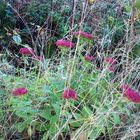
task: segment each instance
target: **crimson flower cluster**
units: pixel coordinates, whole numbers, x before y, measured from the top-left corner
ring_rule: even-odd
[[[78,36],[88,39],[93,39],[93,36],[91,34],[84,32],[80,30],[80,31],[75,32],[72,34]]]
[[[34,53],[33,49],[29,48],[20,48],[19,53],[25,55],[33,55]]]
[[[74,48],[75,46],[76,45],[72,42],[67,40],[61,39],[59,40],[57,40],[56,44],[55,42],[56,46],[58,46],[59,48],[63,47],[68,48]],[[93,39],[93,36],[91,34],[84,32],[80,30],[81,31],[73,32],[73,35],[78,36],[85,37],[83,38],[89,39]],[[84,60],[90,61],[96,58],[92,57],[94,56],[87,55],[83,57],[86,59]]]
[[[124,95],[125,96],[131,101],[135,103],[140,103],[140,93],[131,87],[130,85],[126,84],[122,84],[120,88],[121,88]]]
[[[59,39],[56,43],[56,46],[61,47],[71,48],[75,47],[75,44],[70,41],[65,40],[61,39],[60,41]]]
[[[22,88],[17,88],[13,90],[12,91],[11,93],[16,96],[18,96],[23,95],[28,93],[28,89],[24,88],[26,87],[20,87]]]
[[[104,59],[104,62],[108,64],[109,64],[109,68],[108,69],[112,72],[114,72],[116,68],[116,64],[119,62],[117,60],[111,57],[108,57]]]
[[[34,54],[34,50],[30,48],[20,48],[19,53],[25,56],[33,56],[33,58],[38,60],[43,61],[43,57],[41,56],[37,56]]]
[[[93,59],[97,59],[95,57],[88,55],[86,55],[84,56],[85,60],[90,61],[95,60]]]
[[[63,98],[66,99],[70,99],[77,100],[78,98],[76,93],[72,88],[68,88],[64,90],[63,94]]]
[[[72,42],[67,40],[61,39],[59,40],[55,43],[57,47],[58,46],[59,48],[63,47],[68,48],[74,48],[75,46],[76,45]],[[77,36],[78,35],[83,37],[87,39],[93,39],[93,36],[92,35],[87,33],[80,30],[80,31],[75,32],[72,34]]]

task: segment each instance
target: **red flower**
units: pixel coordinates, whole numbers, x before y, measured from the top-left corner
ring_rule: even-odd
[[[79,35],[85,38],[89,39],[93,39],[93,36],[91,34],[84,32],[80,30],[80,31],[75,32],[72,34],[77,35]]]
[[[26,88],[22,87],[21,88],[17,88],[12,91],[11,93],[16,96],[21,95],[27,94],[28,92],[28,90]]]
[[[111,57],[108,57],[104,59],[104,61],[112,65],[117,64],[118,61],[115,59]]]
[[[78,99],[77,96],[76,92],[72,89],[70,88],[68,88],[64,90],[63,94],[63,98],[66,99],[70,99],[77,100]]]
[[[109,64],[109,68],[108,69],[112,72],[114,72],[116,68],[116,65],[118,61],[115,59],[111,57],[108,57],[104,59],[104,63],[105,62]]]
[[[43,57],[41,56],[33,56],[33,58],[39,60],[39,61],[43,61]]]
[[[114,72],[116,68],[115,67],[114,65],[113,65],[108,68],[111,72]]]
[[[33,55],[34,53],[34,51],[32,49],[28,48],[20,48],[19,53],[25,55]]]
[[[71,48],[75,47],[75,44],[70,41],[65,40],[61,39],[60,41],[59,39],[56,43],[56,46],[61,47]]]
[[[137,93],[139,92],[133,89],[128,85],[127,84],[123,84],[122,86],[121,84],[121,88],[122,90],[124,95],[131,101],[136,103],[140,103],[140,93]]]
[[[86,55],[84,56],[85,60],[91,61],[95,59],[95,57],[88,55]]]

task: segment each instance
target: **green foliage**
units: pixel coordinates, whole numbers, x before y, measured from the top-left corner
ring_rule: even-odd
[[[35,134],[35,131],[38,131],[44,135],[42,139],[50,138],[50,139],[54,138],[59,130],[62,129],[61,132],[63,136],[70,129],[75,130],[80,129],[81,126],[86,124],[87,129],[91,126],[90,122],[94,124],[92,127],[90,132],[86,132],[89,138],[98,138],[102,133],[106,134],[106,129],[112,130],[115,125],[121,125],[120,115],[116,113],[119,109],[119,104],[123,105],[122,101],[118,102],[119,96],[109,92],[109,88],[108,84],[110,80],[110,75],[107,70],[99,81],[99,74],[94,65],[91,64],[83,59],[82,58],[81,65],[79,70],[79,63],[74,64],[75,70],[71,76],[71,87],[77,90],[79,101],[64,100],[62,94],[65,87],[66,79],[67,68],[69,67],[71,62],[72,62],[73,58],[68,59],[68,57],[64,54],[59,60],[64,63],[62,67],[61,64],[54,69],[48,71],[47,68],[43,74],[39,75],[32,73],[28,72],[24,73],[24,71],[19,74],[25,76],[19,76],[21,77],[11,76],[3,77],[3,81],[5,81],[5,88],[8,90],[4,93],[8,98],[9,111],[7,113],[13,114],[12,120],[13,124],[11,131],[16,131],[19,133],[27,133],[30,138]],[[18,87],[19,85],[23,87],[27,87],[29,93],[25,95],[21,96],[13,96],[10,92],[13,87]],[[64,56],[69,65],[65,61],[63,58]],[[81,57],[77,56],[77,61]],[[91,70],[95,70],[90,73],[88,72]],[[110,112],[111,107],[112,111]],[[107,99],[111,99],[111,101]]]
[[[5,35],[6,31],[5,28],[9,28],[7,29],[14,28],[15,27],[16,19],[14,18],[14,14],[11,9],[12,8],[8,7],[6,2],[2,0],[1,2],[0,0],[0,35]]]
[[[135,7],[140,10],[140,1],[138,0],[136,0],[134,4]]]
[[[120,40],[124,37],[125,33],[125,27],[124,20],[122,19],[126,19],[126,15],[124,15],[121,13],[120,12],[120,16],[118,15],[119,13],[117,13],[122,11],[119,11],[115,6],[114,8],[114,4],[108,4],[106,8],[107,12],[107,13],[104,18],[102,25],[103,29],[103,32],[102,32],[104,40],[104,44],[103,44],[105,48],[109,48],[109,46],[111,46],[116,47],[116,46]]]

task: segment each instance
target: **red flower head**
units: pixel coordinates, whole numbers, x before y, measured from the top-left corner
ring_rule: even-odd
[[[111,57],[108,57],[104,59],[104,63],[105,62],[109,64],[109,68],[108,69],[112,72],[114,72],[116,68],[116,65],[118,61],[115,59]]]
[[[63,98],[66,99],[70,99],[77,100],[78,99],[77,96],[76,92],[72,89],[70,88],[68,88],[64,90],[63,94]]]
[[[61,47],[71,48],[75,47],[75,44],[70,41],[65,40],[61,39],[60,41],[59,39],[56,43],[56,46]]]
[[[122,89],[124,95],[131,101],[136,103],[140,103],[140,93],[137,93],[139,92],[133,89],[128,85],[127,84],[123,84],[123,86],[122,84],[120,88]]]
[[[74,32],[73,35],[78,35],[88,39],[93,39],[93,36],[91,34],[84,32],[80,30],[81,31]]]
[[[16,96],[21,95],[27,94],[28,92],[28,90],[26,88],[22,87],[23,88],[18,88],[14,89],[11,93]]]
[[[34,53],[34,51],[32,49],[28,48],[20,48],[19,53],[25,55],[33,55]]]
[[[43,57],[41,56],[33,56],[33,58],[39,60],[39,61],[43,61]]]
[[[86,55],[84,56],[85,60],[90,61],[94,60],[95,58],[95,57],[88,55]]]
[[[112,65],[117,64],[118,61],[115,59],[111,57],[107,57],[107,59],[106,57],[104,61],[107,63],[111,64]]]
[[[115,67],[114,65],[113,65],[108,68],[111,72],[114,72],[116,68]]]

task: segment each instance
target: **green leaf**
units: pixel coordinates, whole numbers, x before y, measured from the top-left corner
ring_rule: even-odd
[[[15,126],[18,131],[19,132],[23,132],[24,130],[27,126],[27,124],[25,120],[24,122],[20,122],[15,125]]]
[[[116,113],[111,114],[113,115],[113,118],[114,122],[116,125],[121,123],[120,116]]]
[[[114,18],[111,16],[109,16],[108,19],[110,21],[113,23],[114,22]]]
[[[20,35],[13,35],[13,37],[12,37],[15,43],[18,44],[18,45],[22,43],[22,41]]]
[[[31,127],[29,127],[27,131],[28,135],[31,137],[33,132],[32,131]]]
[[[113,126],[110,124],[108,124],[106,128],[107,129],[107,133],[110,135],[114,134],[113,133]]]
[[[136,0],[136,2],[134,4],[135,8],[136,8],[140,10],[140,0]]]
[[[57,128],[56,124],[52,124],[50,127],[49,131],[50,137],[51,138],[55,136],[58,131],[58,126]]]
[[[60,110],[60,106],[57,104],[52,104],[53,108],[52,107],[48,107],[47,109],[41,111],[40,116],[46,119],[46,120],[50,120],[50,122],[54,124],[55,123],[59,120]]]
[[[47,110],[43,110],[40,115],[42,117],[45,119],[48,119],[49,120],[50,115],[50,111]]]
[[[125,5],[125,7],[126,11],[130,13],[132,9],[132,7],[127,5]]]
[[[77,113],[75,113],[74,116],[75,119],[81,119],[82,118],[81,114]]]
[[[39,122],[39,121],[35,123],[35,126],[36,130],[41,131],[39,132],[43,132],[49,129],[50,125],[50,123],[49,122],[43,123],[45,122]]]
[[[68,123],[70,123],[70,126],[75,127],[73,128],[81,126],[82,122],[73,120],[72,120]]]
[[[90,137],[89,135],[90,139],[95,140],[99,137],[102,132],[101,129],[102,131],[102,127],[97,127],[91,134],[90,132]]]
[[[83,115],[86,116],[91,116],[93,113],[89,107],[85,106],[84,105],[82,112]]]
[[[49,137],[49,132],[48,130],[45,134],[44,132],[43,138],[40,140],[47,140]]]

